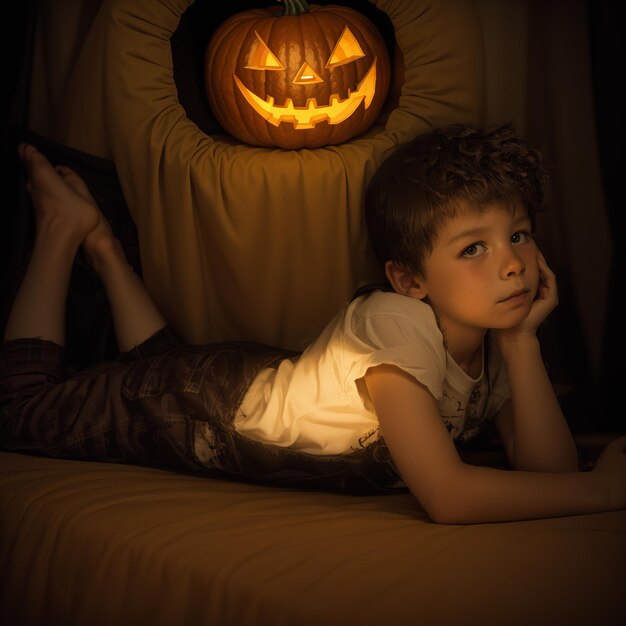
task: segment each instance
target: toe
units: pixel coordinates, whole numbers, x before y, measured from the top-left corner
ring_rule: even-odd
[[[70,179],[74,176],[75,176],[74,172],[65,166],[60,165],[55,167],[56,171],[66,182],[70,182],[67,180]]]
[[[26,151],[28,147],[28,144],[21,142],[18,146],[17,151],[19,159],[24,162],[26,161]]]
[[[38,152],[36,148],[31,144],[23,143],[20,144],[21,152],[21,156],[26,159],[31,159],[34,154]]]
[[[20,144],[21,149],[20,156],[26,167],[30,169],[36,166],[47,165],[51,165],[47,158],[34,146],[31,144]]]
[[[57,171],[61,174],[67,175],[76,174],[71,168],[65,165],[60,165],[56,166]]]
[[[84,179],[70,167],[62,165],[56,167],[58,173],[62,178],[72,189],[91,202],[96,203],[90,190]]]

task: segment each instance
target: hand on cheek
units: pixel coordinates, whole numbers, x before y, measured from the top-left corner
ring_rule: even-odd
[[[550,270],[544,257],[538,250],[536,259],[538,272],[538,282],[536,294],[528,313],[522,322],[516,326],[506,330],[502,330],[497,333],[498,338],[501,343],[509,338],[513,338],[527,336],[535,336],[537,329],[556,306],[558,300],[556,280],[555,274]]]
[[[558,295],[555,275],[549,267],[542,253],[538,250],[537,255],[537,263],[539,279],[535,299],[526,318],[522,324],[520,330],[530,331],[534,333],[539,326],[556,306],[558,301]]]
[[[558,303],[558,295],[555,275],[548,266],[544,256],[539,250],[537,253],[537,262],[539,273],[539,279],[536,297],[536,300],[544,301],[546,306],[550,306],[546,314],[555,308]]]

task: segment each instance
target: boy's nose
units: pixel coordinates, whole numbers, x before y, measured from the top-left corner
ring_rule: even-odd
[[[503,259],[502,272],[507,278],[517,276],[523,274],[525,271],[525,265],[521,257],[512,249]]]

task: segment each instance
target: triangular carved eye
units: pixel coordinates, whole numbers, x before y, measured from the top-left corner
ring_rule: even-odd
[[[254,32],[258,40],[257,45],[249,56],[248,65],[244,66],[248,69],[261,70],[284,70],[285,68],[282,64],[272,52],[256,31]]]
[[[324,81],[315,71],[308,63],[304,62],[298,71],[293,81],[294,84],[300,84],[302,85],[320,83]]]
[[[365,56],[365,54],[354,36],[346,25],[330,57],[326,66],[327,68],[340,66]]]

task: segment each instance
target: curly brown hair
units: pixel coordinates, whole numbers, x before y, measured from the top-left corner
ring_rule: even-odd
[[[527,210],[534,231],[536,213],[543,210],[544,187],[548,178],[541,153],[529,147],[526,141],[514,133],[511,123],[486,128],[457,124],[438,128],[398,147],[383,161],[370,182],[365,195],[365,218],[372,249],[382,266],[389,260],[410,271],[423,275],[423,260],[432,250],[441,225],[462,210],[482,210],[492,202],[503,202],[512,207],[521,205]]]

